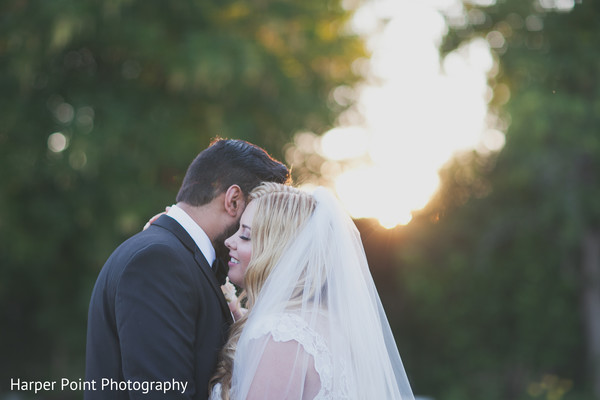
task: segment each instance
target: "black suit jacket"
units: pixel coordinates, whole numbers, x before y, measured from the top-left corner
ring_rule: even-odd
[[[215,369],[218,353],[224,344],[232,319],[215,274],[193,240],[180,224],[168,216],[162,216],[147,229],[133,236],[116,249],[100,272],[91,297],[88,318],[86,357],[86,382],[95,381],[95,389],[85,391],[84,398],[88,400],[107,399],[206,399],[208,395],[208,381]],[[187,382],[186,391],[174,390],[165,393],[161,390],[153,390],[145,394],[141,384],[147,382],[173,382],[173,380]],[[139,390],[112,390],[101,385],[111,380],[117,382],[122,381],[121,388],[125,387],[127,381],[138,382]]]

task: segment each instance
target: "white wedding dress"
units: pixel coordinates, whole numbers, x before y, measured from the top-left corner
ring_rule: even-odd
[[[230,397],[235,400],[248,400],[317,399],[321,400],[356,399],[415,400],[398,352],[397,347],[370,273],[360,236],[354,224],[331,194],[324,189],[317,189],[313,195],[317,203],[313,214],[290,243],[268,276],[249,314],[237,344],[232,375]],[[221,399],[219,385],[213,388],[210,400]]]
[[[288,349],[297,349],[294,353],[277,348],[272,349],[275,351],[279,350],[277,356],[278,360],[282,357],[306,358],[310,365],[305,372],[306,376],[302,381],[313,385],[312,389],[303,387],[302,392],[310,395],[310,399],[319,400],[350,399],[348,383],[344,372],[347,368],[343,361],[334,362],[326,339],[320,334],[310,327],[308,323],[298,314],[286,312],[277,316],[265,318],[264,323],[259,324],[251,336],[255,339],[268,338],[268,346],[277,343],[289,343]],[[264,374],[257,370],[257,376],[273,376],[272,372],[276,366],[266,362],[258,365],[266,370]],[[341,384],[337,390],[333,390],[333,370],[340,371]],[[221,385],[216,385],[211,393],[210,400],[216,400],[221,399]],[[266,382],[254,382],[254,387],[270,384]],[[262,386],[261,390],[266,390]]]

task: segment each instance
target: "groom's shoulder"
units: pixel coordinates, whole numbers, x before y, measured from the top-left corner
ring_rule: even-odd
[[[110,281],[114,280],[119,281],[122,274],[132,266],[147,265],[169,259],[180,259],[185,249],[179,242],[176,237],[167,231],[161,232],[152,232],[149,228],[130,237],[120,244],[110,255],[100,271],[99,278],[103,277]]]
[[[179,248],[180,244],[175,235],[167,230],[151,226],[151,227],[135,234],[127,239],[118,246],[113,253],[113,255],[122,254],[134,254],[143,251],[160,251],[160,249]]]
[[[146,275],[152,270],[156,270],[156,265],[178,265],[178,262],[171,263],[164,260],[183,260],[181,256],[183,248],[172,234],[165,230],[156,230],[151,227],[130,237],[120,244],[110,255],[100,270],[92,296],[92,300],[98,296],[104,296],[109,299],[113,299],[125,275],[137,278]]]

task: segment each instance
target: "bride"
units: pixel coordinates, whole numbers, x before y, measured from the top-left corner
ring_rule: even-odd
[[[239,230],[224,242],[230,251],[229,279],[244,289],[248,311],[231,327],[229,340],[223,350],[217,371],[211,382],[211,399],[414,399],[390,328],[371,277],[358,231],[349,217],[345,215],[331,194],[320,187],[312,195],[289,186],[265,182],[251,193],[250,202],[241,218]]]

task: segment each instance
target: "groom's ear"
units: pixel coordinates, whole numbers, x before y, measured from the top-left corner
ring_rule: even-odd
[[[224,207],[227,213],[232,217],[238,218],[242,213],[245,207],[245,196],[241,188],[237,185],[231,185],[225,193],[224,203]]]

